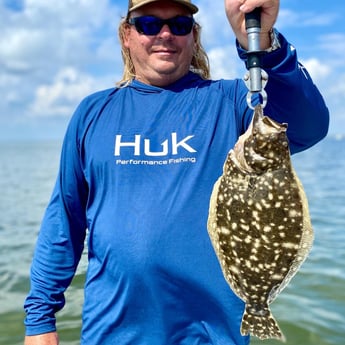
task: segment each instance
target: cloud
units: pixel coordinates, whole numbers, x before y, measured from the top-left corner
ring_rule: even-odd
[[[127,0],[61,0],[57,2],[50,2],[46,0],[0,0],[0,90],[0,130],[4,131],[4,124],[16,121],[42,123],[67,120],[81,99],[88,94],[103,88],[111,87],[121,77],[122,64],[117,35],[117,27],[120,17],[126,12]],[[290,5],[284,5],[281,9],[277,26],[297,47],[298,53],[314,80],[328,100],[334,114],[341,113],[345,83],[342,82],[344,73],[345,36],[343,29],[333,24],[340,17],[340,13],[333,14],[330,9],[326,11],[301,9],[294,11]],[[196,17],[202,28],[202,42],[209,56],[213,78],[242,78],[245,72],[244,64],[238,58],[234,44],[235,38],[225,15],[224,3],[211,0],[200,0],[195,3],[201,8]],[[301,35],[301,27],[308,28]]]
[[[202,37],[204,42],[206,46],[210,47],[219,46],[232,46],[235,40],[234,34],[233,34],[225,14],[224,6],[223,2],[216,2],[213,0],[201,0],[197,3],[200,10],[196,17],[197,21],[201,24],[202,28]]]
[[[42,85],[37,88],[35,92],[35,98],[33,102],[30,106],[30,114],[33,116],[70,116],[72,110],[79,101],[93,90],[95,82],[93,78],[71,67],[67,67],[60,70],[55,77],[52,84],[48,85]]]
[[[317,83],[325,81],[330,75],[332,72],[332,68],[328,65],[316,58],[309,58],[311,59],[303,60],[301,61],[303,65],[304,65],[315,82]]]
[[[219,79],[223,78],[230,79],[238,77],[245,73],[245,68],[243,63],[239,59],[235,46],[235,38],[225,14],[224,6],[223,2],[219,2],[215,3],[214,0],[201,0],[197,2],[200,11],[196,18],[202,27],[202,41],[209,57],[211,69],[211,75],[213,79]]]
[[[241,73],[245,74],[245,68],[243,63],[239,61],[237,54],[234,50],[229,47],[225,48],[220,46],[209,50],[208,53],[211,69],[212,78],[215,79],[222,79],[220,78],[229,79],[238,78]]]
[[[336,32],[332,32],[334,33],[324,34],[326,35],[321,35],[318,40],[320,50],[321,50],[328,54],[330,59],[334,60],[333,62],[337,65],[345,66],[344,54],[345,56],[345,35],[344,33]]]
[[[281,8],[279,12],[279,16],[277,21],[277,25],[281,28],[312,27],[316,27],[332,25],[336,20],[341,19],[341,14],[334,12],[321,12],[315,9],[315,11],[309,10],[308,11],[302,10],[297,11],[286,8]]]
[[[309,71],[314,81],[320,90],[325,99],[330,111],[331,118],[330,131],[332,133],[344,133],[345,123],[345,113],[343,110],[343,106],[345,98],[345,63],[344,59],[345,51],[345,34],[343,33],[337,32],[338,28],[334,28],[335,32],[332,32],[325,34],[319,36],[316,41],[316,49],[313,50],[318,52],[318,58],[313,57],[304,61],[303,62]]]
[[[11,112],[15,116],[47,115],[56,116],[69,116],[72,104],[76,105],[77,97],[81,98],[94,89],[113,85],[121,73],[114,67],[120,63],[119,47],[117,39],[117,25],[120,14],[119,8],[105,0],[92,1],[88,0],[64,0],[52,3],[45,0],[28,0],[24,2],[18,0],[15,4],[10,2],[0,2],[0,11],[1,15],[0,28],[1,32],[0,41],[0,91],[3,96],[0,100],[0,120],[7,121]],[[74,96],[68,95],[69,91]]]

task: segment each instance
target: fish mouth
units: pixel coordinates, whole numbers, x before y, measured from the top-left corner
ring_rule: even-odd
[[[281,132],[286,132],[287,130],[288,124],[286,123],[281,123],[263,114],[263,109],[261,106],[257,106],[255,109],[253,118],[251,123],[250,130],[251,133],[256,132],[257,130],[261,133],[265,135],[267,134]]]
[[[288,125],[287,123],[280,123],[271,118],[267,116],[263,116],[262,118],[262,122],[266,125],[273,128],[274,130],[279,131],[284,131],[287,129]]]

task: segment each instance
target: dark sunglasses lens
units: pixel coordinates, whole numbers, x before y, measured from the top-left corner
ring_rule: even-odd
[[[190,33],[193,27],[194,23],[193,17],[179,16],[169,20],[169,27],[171,31],[174,35],[186,35]]]
[[[147,16],[142,16],[144,17],[140,17],[134,18],[134,23],[136,28],[139,33],[142,33],[146,35],[154,35],[158,34],[161,30],[164,24],[159,18]]]
[[[161,31],[162,27],[166,24],[168,25],[171,32],[175,35],[186,35],[190,33],[194,24],[194,20],[192,17],[180,16],[165,20],[156,17],[150,16],[141,16],[143,17],[130,18],[129,21],[130,24],[135,25],[136,30],[140,33],[147,35],[157,35]]]

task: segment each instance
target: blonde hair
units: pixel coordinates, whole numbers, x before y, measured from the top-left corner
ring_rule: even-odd
[[[207,55],[201,43],[201,26],[196,22],[194,26],[195,42],[195,48],[191,63],[190,70],[200,75],[204,79],[210,79],[210,69],[209,60]],[[118,33],[121,45],[121,50],[122,58],[124,65],[123,75],[121,80],[116,84],[123,87],[126,86],[134,79],[136,75],[134,66],[130,54],[129,49],[124,46],[125,32],[128,27],[127,18],[123,18],[120,23]]]

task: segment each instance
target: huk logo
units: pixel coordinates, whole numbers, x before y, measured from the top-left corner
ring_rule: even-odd
[[[151,145],[151,139],[145,139],[140,135],[134,135],[134,141],[125,141],[122,139],[122,135],[116,135],[115,141],[115,145],[114,156],[121,156],[122,150],[132,150],[134,156],[140,156],[143,154],[149,157],[165,157],[169,155],[169,154],[176,155],[186,151],[190,153],[194,153],[198,152],[189,144],[187,142],[195,136],[193,135],[188,136],[179,141],[176,132],[170,134],[172,136],[161,143],[162,150],[156,151],[152,150]]]

